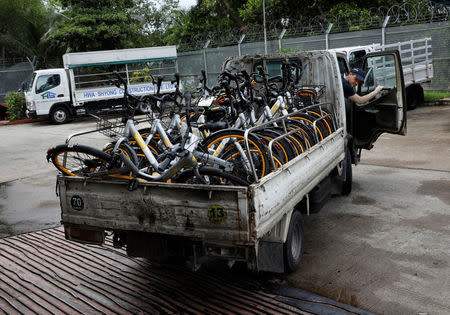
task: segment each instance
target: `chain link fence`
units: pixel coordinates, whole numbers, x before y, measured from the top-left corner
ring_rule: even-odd
[[[443,4],[424,0],[416,3],[405,2],[400,5],[394,5],[390,7],[381,6],[376,8],[362,9],[357,8],[351,12],[344,11],[332,12],[311,17],[303,17],[302,19],[286,18],[275,20],[270,20],[270,9],[267,10],[266,34],[269,40],[279,39],[280,35],[286,38],[311,36],[324,34],[332,23],[331,33],[339,33],[381,28],[383,23],[387,23],[386,27],[391,27],[447,21],[450,13],[450,6]],[[238,29],[219,29],[214,32],[206,33],[193,34],[178,45],[178,51],[195,51],[203,48],[206,42],[209,42],[208,47],[220,47],[233,45],[237,45],[240,41],[251,42],[264,41],[264,29],[262,25],[248,25]],[[389,20],[385,21],[387,16],[389,16]]]
[[[17,91],[21,87],[21,83],[29,79],[33,71],[31,64],[28,60],[19,58],[12,59],[5,59],[0,61],[0,104],[4,103],[4,99],[6,94],[10,91]]]
[[[369,45],[375,43],[382,43],[383,37],[385,44],[391,44],[399,42],[431,37],[432,55],[434,70],[434,77],[431,82],[423,86],[425,90],[450,91],[449,79],[450,39],[450,22],[444,21],[413,25],[406,25],[391,27],[348,32],[323,34],[311,36],[291,37],[280,39],[268,40],[265,49],[263,41],[239,44],[221,47],[207,47],[196,51],[178,52],[179,71],[189,87],[198,84],[201,68],[207,72],[209,85],[217,84],[216,79],[221,70],[221,64],[226,57],[242,54],[264,54],[266,48],[268,54],[283,51],[302,51],[344,47],[348,46]]]

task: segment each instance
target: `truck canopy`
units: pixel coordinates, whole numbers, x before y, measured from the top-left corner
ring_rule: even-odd
[[[176,46],[162,46],[160,47],[152,47],[128,49],[115,50],[69,53],[63,55],[64,68],[68,69],[87,66],[95,66],[106,65],[135,63],[150,62],[166,60],[172,60],[177,58]]]

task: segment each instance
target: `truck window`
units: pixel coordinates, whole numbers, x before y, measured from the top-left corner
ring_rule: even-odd
[[[282,77],[282,61],[276,60],[274,61],[266,61],[266,70],[268,75],[268,79],[274,78],[274,77],[278,76]],[[299,60],[289,60],[290,63],[299,66],[302,64]],[[259,62],[254,65],[254,70],[252,71],[257,72],[257,67],[263,64]],[[296,72],[295,68],[292,67],[291,71],[293,72],[291,74],[293,78],[295,78]]]
[[[366,72],[366,77],[364,82],[361,88],[361,94],[366,94],[374,90],[377,85],[381,85],[388,89],[394,89],[397,87],[395,64],[394,55],[389,55],[385,56],[378,56],[367,59],[364,69]]]
[[[58,74],[53,74],[51,75],[42,75],[37,78],[36,87],[36,93],[38,94],[53,88],[59,85],[60,83],[60,75]]]
[[[27,83],[26,91],[29,92],[31,91],[33,84],[34,81],[36,77],[36,72],[33,72],[33,73]]]
[[[346,76],[349,72],[349,70],[347,66],[347,63],[344,57],[337,56],[338,62],[338,64],[341,76]]]
[[[349,58],[349,62],[350,68],[362,68],[362,62],[363,58],[366,54],[366,51],[364,50],[358,50],[350,53]]]

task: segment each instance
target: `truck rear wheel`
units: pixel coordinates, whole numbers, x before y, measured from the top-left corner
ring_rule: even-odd
[[[291,216],[287,238],[284,244],[285,272],[293,272],[297,270],[300,264],[302,258],[303,252],[304,237],[303,228],[303,221],[301,213],[298,211],[294,211]]]
[[[345,196],[349,195],[351,193],[352,189],[352,164],[350,152],[348,145],[345,150],[345,157],[343,165],[343,175],[344,179],[342,183],[342,187],[341,194]]]
[[[58,107],[54,109],[53,109],[50,114],[50,120],[55,124],[63,124],[69,121],[70,115],[68,109],[65,107]]]
[[[405,89],[406,93],[407,110],[412,110],[419,106],[422,106],[424,102],[424,95],[423,88],[419,85],[421,84],[413,84],[411,85]]]

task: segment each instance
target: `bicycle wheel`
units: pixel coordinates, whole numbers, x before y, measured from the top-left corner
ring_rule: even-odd
[[[199,168],[199,173],[202,178],[198,178],[195,173],[193,169],[191,169],[181,172],[173,181],[177,183],[199,184],[220,185],[245,186],[249,186],[248,182],[240,178],[219,170],[218,168],[204,167],[204,166]]]
[[[203,114],[204,110],[201,108],[199,108],[196,114],[194,110],[191,110],[189,113],[189,117],[191,122],[196,122],[201,115]],[[186,113],[185,113],[179,116],[182,121],[186,119]]]
[[[300,120],[289,119],[285,122],[287,122],[288,128],[291,130],[296,129],[300,130],[297,133],[300,139],[299,141],[303,144],[302,148],[303,148],[302,152],[303,152],[305,148],[310,148],[317,142],[314,133],[312,129],[312,126],[308,125],[302,121]]]
[[[294,120],[299,120],[304,122],[309,125],[313,132],[314,132],[314,122],[315,118],[308,114],[297,114],[294,116],[289,117]],[[319,120],[316,124],[316,130],[319,141],[323,140],[327,133],[326,128]]]
[[[283,160],[283,164],[295,158],[296,154],[295,149],[289,139],[287,137],[274,142],[273,149],[274,154],[281,158]],[[263,142],[268,146],[270,141],[277,137],[285,133],[281,130],[277,130],[276,128],[267,128],[265,129],[256,131],[257,134],[263,136],[264,138]]]
[[[48,150],[47,155],[47,161],[51,160],[55,167],[64,174],[70,176],[75,176],[80,177],[94,173],[107,170],[112,160],[112,156],[100,150],[90,147],[82,145],[78,145],[70,146],[66,144],[59,145]]]
[[[335,131],[334,129],[334,125],[332,119],[332,117],[326,117],[326,118],[322,120],[323,124],[325,127],[329,135]],[[308,110],[307,113],[318,118],[328,115],[328,114],[325,110],[319,111],[321,110]]]
[[[235,166],[232,175],[243,179],[248,182],[252,182],[265,176],[270,172],[270,168],[268,158],[268,154],[266,146],[262,143],[259,137],[253,134],[249,134],[248,139],[249,147],[256,173],[257,178],[254,178],[254,175],[247,164],[244,164],[245,158],[241,156],[241,154],[234,141],[239,143],[244,153],[249,157],[245,143],[244,134],[244,130],[234,129],[225,129],[217,132],[204,139],[201,145],[202,147],[206,148],[217,157],[232,162]],[[224,140],[229,140],[225,145],[223,142]]]
[[[132,162],[133,164],[138,165],[138,158],[135,151],[131,148],[131,146],[126,143],[121,143],[118,149],[119,151],[124,153]],[[115,145],[115,143],[111,143],[107,145],[103,151],[109,155],[112,155]],[[124,167],[126,166],[119,158],[118,165],[114,165],[117,167]],[[129,172],[128,176],[132,176],[132,172]]]

